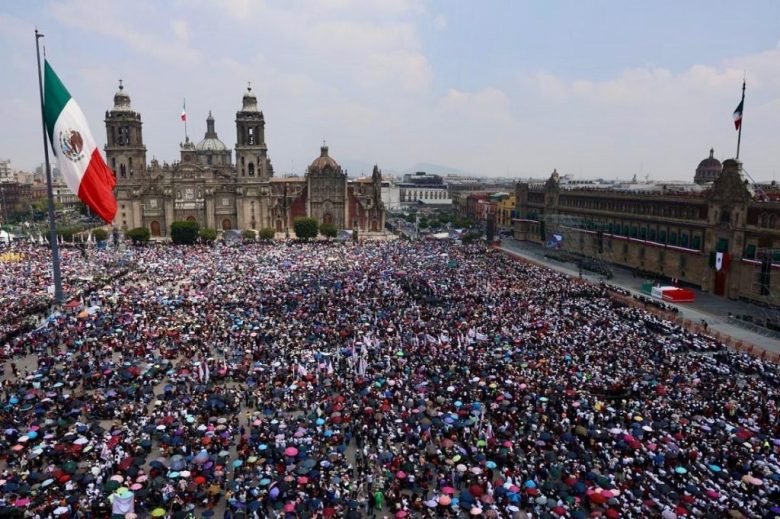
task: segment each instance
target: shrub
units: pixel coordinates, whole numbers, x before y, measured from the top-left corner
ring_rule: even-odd
[[[270,228],[264,228],[259,231],[259,238],[264,241],[269,241],[273,240],[275,236],[275,232],[274,229]]]
[[[148,242],[150,238],[151,234],[150,229],[143,227],[139,227],[128,230],[125,234],[134,244],[139,244]]]
[[[205,228],[199,231],[199,236],[202,241],[206,243],[212,243],[216,240],[217,236],[217,230],[210,228]]]
[[[309,217],[298,217],[294,222],[294,231],[297,238],[305,240],[316,238],[318,233],[318,228],[316,219]]]
[[[174,244],[194,244],[197,240],[199,232],[199,226],[197,222],[193,221],[174,221],[171,225],[171,238]]]
[[[250,229],[245,229],[247,230],[242,231],[242,237],[245,242],[251,242],[255,241],[256,237],[256,233],[255,231]]]
[[[319,228],[320,233],[327,238],[335,238],[338,233],[337,229],[335,225],[330,223],[322,223]]]
[[[108,237],[108,232],[104,229],[100,228],[92,230],[93,234],[93,235],[96,242],[97,243],[106,241]]]

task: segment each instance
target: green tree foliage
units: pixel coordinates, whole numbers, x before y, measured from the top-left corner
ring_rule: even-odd
[[[254,242],[256,238],[256,233],[255,231],[250,229],[245,229],[247,230],[242,231],[242,237],[245,242]]]
[[[174,244],[194,244],[197,240],[199,233],[199,226],[197,222],[191,221],[174,221],[171,225],[171,238]]]
[[[479,239],[481,238],[481,234],[480,234],[476,232],[467,232],[462,235],[461,241],[465,244],[469,244],[473,243]]]
[[[98,229],[94,229],[92,232],[96,243],[102,242],[106,241],[108,237],[108,233],[105,229],[99,228]]]
[[[134,244],[141,244],[150,241],[151,233],[149,229],[144,227],[139,227],[128,230],[125,234]]]
[[[275,236],[275,232],[274,229],[270,228],[262,228],[259,232],[259,236],[261,240],[265,241],[269,241],[273,240]]]
[[[294,231],[297,237],[300,239],[306,240],[316,238],[318,234],[318,228],[316,219],[308,217],[298,217],[294,222]]]
[[[201,240],[206,243],[212,243],[216,240],[217,236],[217,230],[210,228],[205,228],[199,231],[199,235]]]
[[[330,223],[322,223],[319,228],[320,233],[327,238],[331,239],[336,237],[338,233],[337,229],[335,225]]]

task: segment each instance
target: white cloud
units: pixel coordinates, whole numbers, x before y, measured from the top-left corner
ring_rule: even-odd
[[[136,28],[136,26],[147,28],[154,19],[154,4],[143,4],[138,1],[138,9],[135,20],[128,14],[130,10],[126,4],[88,0],[65,0],[51,4],[50,11],[55,18],[65,25],[89,32],[94,32],[108,38],[119,40],[129,48],[144,56],[170,62],[193,63],[200,59],[200,53],[187,45],[180,37],[181,25],[172,27],[178,38],[170,40],[160,36],[158,32]]]
[[[171,28],[176,38],[181,44],[186,45],[188,44],[190,35],[189,34],[189,23],[185,20],[175,20],[171,22]]]
[[[445,16],[440,14],[434,17],[432,21],[433,27],[438,30],[442,30],[446,28],[447,26],[447,20]]]

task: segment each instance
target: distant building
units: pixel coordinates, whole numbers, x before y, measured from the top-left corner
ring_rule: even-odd
[[[780,200],[780,192],[757,190],[746,178],[740,162],[730,159],[724,162],[720,172],[713,161],[705,163],[699,178],[715,178],[705,185],[694,183],[626,183],[607,188],[562,187],[556,170],[542,186],[521,182],[516,185],[516,214],[514,232],[516,238],[545,244],[553,234],[562,238],[562,248],[573,253],[636,269],[647,275],[676,280],[701,287],[705,291],[735,299],[746,299],[774,305],[780,304]],[[718,270],[716,258],[724,259]]]
[[[410,207],[420,205],[425,205],[442,207],[451,205],[452,201],[449,195],[448,185],[443,180],[441,176],[422,172],[415,172],[417,173],[404,175],[403,180],[399,185],[401,204]]]
[[[13,175],[13,171],[11,167],[11,160],[0,160],[0,182],[10,182],[14,181]]]
[[[402,208],[400,190],[399,185],[391,178],[383,177],[381,183],[381,198],[385,208],[388,211],[400,211]]]

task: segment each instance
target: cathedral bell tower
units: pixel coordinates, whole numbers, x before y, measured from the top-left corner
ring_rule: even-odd
[[[107,163],[116,175],[117,185],[142,179],[146,172],[146,149],[143,143],[141,114],[132,110],[129,96],[124,92],[124,88],[120,79],[119,88],[114,97],[114,105],[112,109],[106,112],[105,120],[107,135],[105,150]]]
[[[257,99],[249,86],[243,97],[241,110],[236,113],[237,142],[235,146],[236,156],[236,167],[239,177],[250,179],[267,180],[274,175],[270,160],[267,155],[267,147],[265,141],[265,123],[263,113],[258,108]]]

